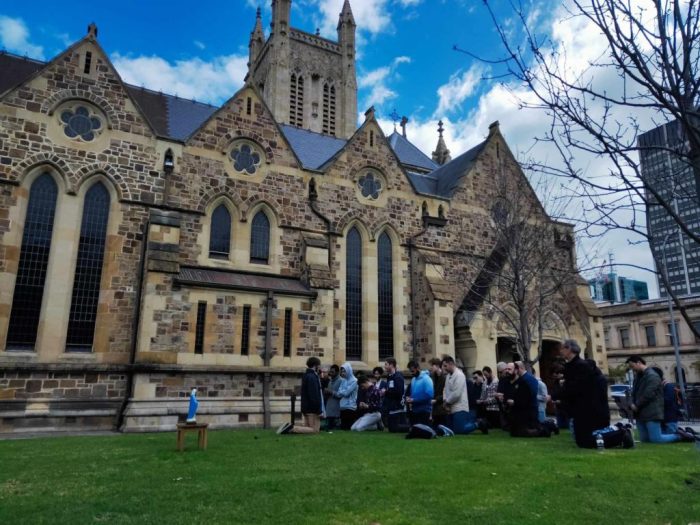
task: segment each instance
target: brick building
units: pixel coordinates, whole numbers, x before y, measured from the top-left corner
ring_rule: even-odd
[[[98,42],[97,27],[91,25],[86,36],[47,63],[0,54],[0,432],[46,428],[121,428],[127,431],[173,429],[191,386],[199,388],[201,418],[215,426],[253,426],[277,423],[284,415],[308,356],[317,355],[327,364],[351,360],[358,369],[369,369],[393,354],[403,367],[413,357],[423,361],[445,353],[458,356],[468,368],[496,364],[499,343],[511,336],[495,314],[466,299],[479,272],[469,261],[486,261],[494,250],[491,213],[494,173],[506,173],[534,203],[536,199],[495,123],[482,143],[451,160],[441,135],[432,160],[410,143],[403,132],[385,136],[370,109],[358,129],[355,66],[355,23],[347,0],[339,18],[338,43],[290,27],[290,0],[273,0],[272,33],[266,41],[259,13],[251,36],[249,73],[244,87],[219,108],[124,84]],[[561,307],[550,313],[546,336],[552,343],[573,336],[605,367],[601,326],[584,281],[562,292]],[[558,226],[571,239],[570,226]]]

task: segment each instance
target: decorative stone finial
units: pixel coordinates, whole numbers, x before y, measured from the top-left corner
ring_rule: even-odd
[[[256,17],[257,19],[261,19],[261,8],[262,7],[258,6],[256,12]]]
[[[374,106],[371,106],[365,113],[365,121],[373,119],[375,119],[375,110]]]
[[[489,134],[492,134],[500,130],[500,125],[499,121],[495,121],[489,125]]]
[[[316,30],[315,34],[316,36],[320,36],[320,28],[317,27]]]
[[[96,39],[98,35],[98,30],[97,25],[93,22],[91,22],[88,26],[87,31],[87,35],[92,38]]]
[[[438,123],[438,130],[439,136],[438,143],[436,149],[432,154],[433,161],[440,165],[443,165],[452,160],[451,159],[450,152],[447,148],[443,136],[444,129],[442,119]]]
[[[405,116],[403,116],[401,120],[400,125],[402,129],[402,134],[404,138],[407,138],[406,128],[407,124],[409,121],[407,117]]]

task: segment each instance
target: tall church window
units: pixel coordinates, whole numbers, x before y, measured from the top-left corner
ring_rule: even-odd
[[[93,343],[97,314],[110,204],[110,194],[103,184],[97,183],[90,188],[86,194],[84,203],[77,259],[68,327],[66,349],[72,351],[91,351]]]
[[[221,204],[213,212],[211,220],[211,227],[209,247],[209,256],[212,258],[228,258],[230,252],[231,232],[231,217],[229,212],[225,205]]]
[[[323,133],[335,136],[336,134],[336,90],[335,86],[325,82],[323,89]]]
[[[293,73],[291,77],[290,88],[290,124],[299,127],[303,127],[304,86],[304,77],[295,73]]]
[[[250,255],[250,259],[251,263],[262,264],[268,264],[269,258],[270,223],[268,218],[265,213],[261,209],[255,216],[252,222],[251,232]]]
[[[47,172],[35,180],[31,187],[25,221],[20,255],[7,336],[7,349],[33,349],[36,339],[49,258],[58,188],[52,177]]]
[[[393,325],[393,302],[392,243],[388,234],[385,231],[380,237],[378,243],[378,300],[379,344],[379,359],[384,359],[392,356],[394,352]]]
[[[357,228],[352,228],[347,235],[346,258],[346,359],[351,360],[361,360],[362,356],[362,244],[361,236]]]

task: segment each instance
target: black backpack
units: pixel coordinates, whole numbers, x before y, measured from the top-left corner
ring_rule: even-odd
[[[416,424],[411,426],[406,436],[406,439],[432,439],[437,437],[436,433],[430,426],[423,424]]]

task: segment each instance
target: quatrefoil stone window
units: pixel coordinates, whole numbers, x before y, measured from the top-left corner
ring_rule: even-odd
[[[365,198],[372,200],[377,200],[383,189],[383,185],[381,179],[375,174],[370,171],[359,178],[358,182],[358,186],[362,196]]]
[[[241,173],[246,173],[250,175],[254,175],[261,165],[262,157],[260,153],[251,145],[247,143],[243,143],[233,147],[230,155],[233,162],[234,169]]]
[[[84,105],[74,105],[76,106],[66,107],[60,111],[60,120],[63,126],[64,133],[69,138],[86,142],[91,142],[102,131],[103,127],[102,119],[97,114],[94,110]]]

